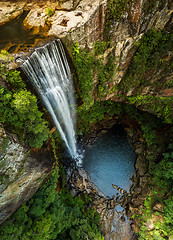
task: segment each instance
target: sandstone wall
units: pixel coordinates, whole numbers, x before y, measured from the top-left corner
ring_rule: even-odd
[[[45,159],[40,159],[32,157],[28,151],[28,149],[21,145],[18,141],[16,135],[7,134],[2,126],[0,126],[0,223],[6,220],[11,214],[17,210],[24,201],[26,201],[32,197],[39,187],[47,173],[50,171],[50,166],[46,163]]]

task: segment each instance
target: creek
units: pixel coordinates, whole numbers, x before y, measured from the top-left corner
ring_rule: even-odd
[[[0,33],[1,31],[0,38],[0,49],[4,49],[11,53],[22,51],[26,51],[34,46],[38,39],[44,39],[44,36],[39,34],[34,34],[32,30],[29,30],[24,26],[23,22],[27,14],[27,12],[24,12],[21,16],[8,23],[3,26],[0,27]]]

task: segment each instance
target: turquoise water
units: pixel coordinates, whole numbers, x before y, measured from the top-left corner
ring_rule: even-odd
[[[128,178],[132,177],[135,172],[134,163],[135,165],[136,155],[134,152],[133,148],[129,143],[124,132],[122,127],[119,125],[117,125],[107,133],[102,136],[98,138],[93,146],[87,146],[86,148],[84,162],[84,168],[89,174],[94,184],[107,196],[111,197],[119,192],[113,188],[112,184],[118,185],[118,187],[122,188],[128,192],[132,183],[132,181]]]

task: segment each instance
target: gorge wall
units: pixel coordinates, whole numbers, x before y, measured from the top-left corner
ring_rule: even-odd
[[[3,127],[1,125],[0,130],[0,152],[1,156],[0,161],[0,174],[1,178],[0,187],[0,224],[4,221],[14,212],[20,207],[23,202],[31,198],[37,190],[41,184],[43,180],[45,175],[49,172],[51,167],[47,163],[44,158],[40,159],[31,156],[28,149],[20,144],[17,137],[13,134],[6,133]]]

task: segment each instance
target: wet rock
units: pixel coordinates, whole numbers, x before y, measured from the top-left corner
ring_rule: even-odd
[[[125,218],[123,214],[120,218],[122,221],[125,221]]]
[[[141,154],[143,151],[143,146],[137,146],[135,150],[136,155],[137,154]]]
[[[124,192],[124,190],[122,189],[120,189],[120,193],[123,194]]]
[[[131,201],[135,206],[139,206],[144,204],[144,199],[143,198],[139,198],[137,199],[132,199],[132,201]]]
[[[23,12],[23,9],[25,5],[25,2],[18,2],[12,3],[12,1],[9,5],[9,2],[1,1],[0,4],[0,26],[5,24],[10,21],[11,21],[16,18],[20,16]]]
[[[132,222],[131,227],[134,232],[138,232],[138,227],[133,223]]]
[[[153,220],[154,219],[150,219],[150,221],[146,222],[145,225],[148,229],[148,231],[154,230],[155,226]]]
[[[112,185],[115,190],[116,188],[117,190],[118,186],[113,184]]]
[[[99,137],[107,133],[107,130],[101,130],[98,134],[97,132],[97,137]]]
[[[147,170],[146,165],[145,158],[144,157],[142,158],[143,157],[138,157],[135,164],[135,169],[136,167],[137,173],[138,175],[143,176],[146,172],[147,171],[146,168]]]
[[[117,196],[116,198],[116,202],[119,203],[120,201],[120,196]]]
[[[123,201],[121,205],[123,208],[126,206],[129,201],[127,197],[124,197]]]
[[[156,203],[153,207],[153,211],[157,211],[163,213],[164,212],[164,208],[163,204],[159,203]]]
[[[143,187],[147,184],[147,177],[145,176],[141,177],[140,177],[139,181],[139,185]]]
[[[135,187],[135,186],[130,190],[132,191],[130,191],[132,195],[139,195],[141,193],[142,189],[141,187]]]
[[[114,199],[111,199],[110,202],[110,208],[114,208],[115,207],[115,203]]]

